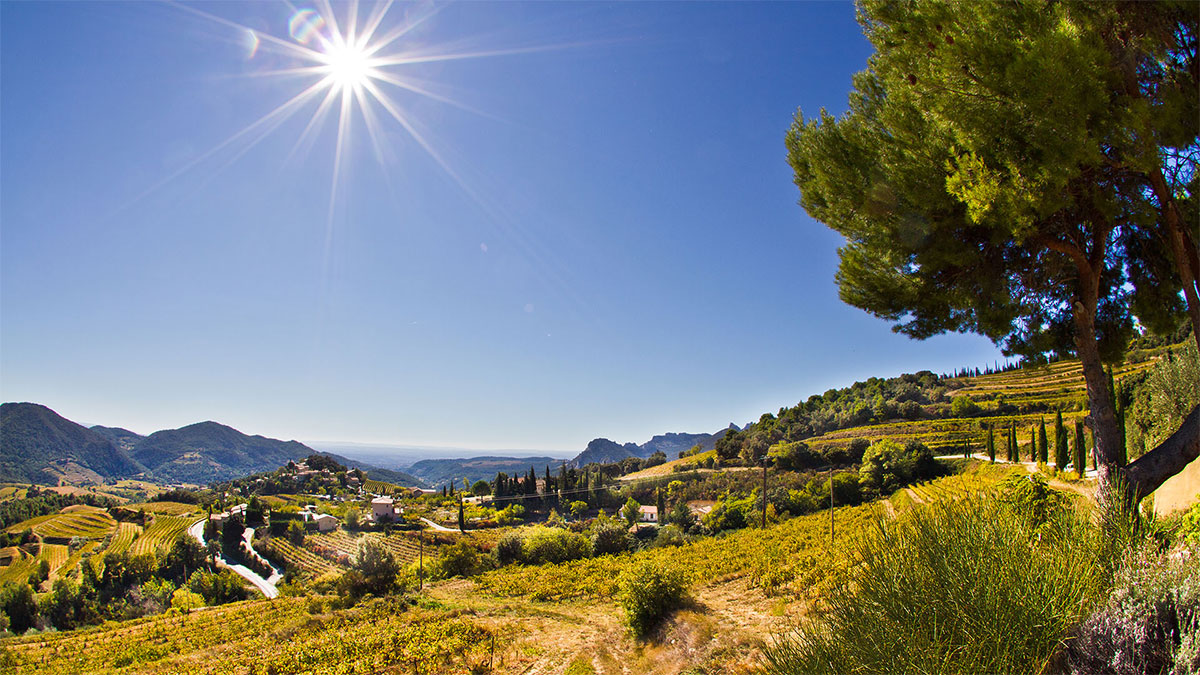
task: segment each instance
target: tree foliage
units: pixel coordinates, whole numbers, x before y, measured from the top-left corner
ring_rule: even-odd
[[[1116,359],[1131,336],[1133,311],[1148,325],[1167,330],[1183,317],[1182,289],[1194,325],[1200,327],[1196,280],[1195,204],[1198,102],[1196,55],[1197,5],[1182,3],[1099,3],[1030,1],[999,3],[904,2],[867,0],[860,4],[860,22],[876,50],[866,71],[856,75],[847,113],[840,120],[824,111],[808,120],[799,112],[787,137],[789,157],[806,211],[846,237],[837,277],[841,299],[894,323],[894,330],[918,339],[949,331],[978,332],[1017,354],[1076,353],[1083,362],[1093,425],[1105,470],[1117,468],[1117,422],[1103,378],[1102,361]],[[1166,477],[1148,463],[1126,472],[1144,494]]]

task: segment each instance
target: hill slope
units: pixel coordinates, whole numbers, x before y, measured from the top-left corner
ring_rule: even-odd
[[[76,482],[101,482],[105,478],[131,476],[142,470],[134,460],[107,437],[64,418],[45,406],[32,403],[4,403],[0,408],[0,480],[4,481],[55,484],[61,476]]]
[[[160,479],[172,481],[205,483],[210,481],[231,479],[253,473],[272,470],[290,460],[302,459],[316,452],[297,441],[282,441],[261,436],[249,436],[227,426],[207,421],[172,430],[155,432],[136,445],[132,456]]]

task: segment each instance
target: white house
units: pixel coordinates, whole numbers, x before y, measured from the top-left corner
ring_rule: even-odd
[[[334,530],[338,524],[338,520],[336,517],[329,514],[318,514],[314,519],[316,523],[318,531],[324,532]]]
[[[648,523],[657,523],[659,516],[657,506],[641,505],[643,506],[639,506],[639,522]]]

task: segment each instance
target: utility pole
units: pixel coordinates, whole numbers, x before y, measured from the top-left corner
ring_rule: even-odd
[[[830,526],[831,548],[832,550],[834,543],[834,500],[833,477],[832,464],[829,469],[830,501]]]

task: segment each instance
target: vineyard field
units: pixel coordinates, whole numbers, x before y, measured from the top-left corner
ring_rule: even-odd
[[[133,542],[130,552],[133,554],[154,553],[159,549],[169,547],[176,538],[183,535],[188,526],[196,521],[196,517],[190,517],[163,515],[158,515],[139,537]]]
[[[106,552],[118,553],[124,551],[129,550],[135,540],[142,532],[143,527],[135,523],[125,522],[118,522],[118,529],[111,542]]]
[[[281,598],[271,601],[251,601],[184,614],[170,614],[89,629],[9,639],[0,642],[0,668],[6,665],[19,672],[58,673],[133,672],[144,673],[339,673],[415,672],[414,667],[426,674],[461,673],[486,661],[490,633],[487,628],[456,612],[407,609],[401,600],[381,599],[330,614],[311,614],[309,601],[302,598]]]

